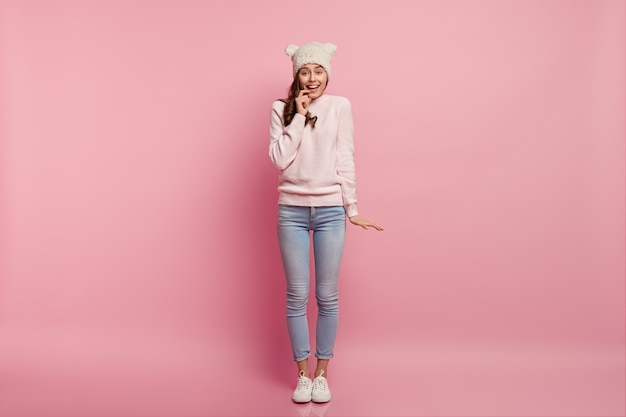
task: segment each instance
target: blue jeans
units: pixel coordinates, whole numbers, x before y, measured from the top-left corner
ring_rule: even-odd
[[[318,311],[316,330],[316,357],[320,359],[332,359],[338,324],[338,280],[346,230],[345,211],[342,206],[320,207],[309,207],[278,205],[278,238],[287,285],[287,325],[295,361],[302,361],[311,355],[307,317],[307,307],[310,284],[310,251],[311,231],[313,235],[315,270],[315,288]]]

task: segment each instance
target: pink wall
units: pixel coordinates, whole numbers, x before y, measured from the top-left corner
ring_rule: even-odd
[[[275,234],[276,173],[267,156],[269,107],[273,99],[284,96],[292,71],[283,46],[310,40],[330,41],[339,45],[328,93],[350,97],[355,116],[360,212],[386,227],[382,234],[350,228],[342,279],[342,319],[337,351],[372,340],[411,345],[428,341],[602,346],[624,348],[625,31],[623,1],[357,1],[298,3],[287,1],[102,1],[5,1],[0,4],[0,228],[0,332],[65,328],[205,336],[252,354],[290,356],[283,320],[283,279]]]

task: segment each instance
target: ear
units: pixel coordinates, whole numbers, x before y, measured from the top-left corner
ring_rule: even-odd
[[[299,48],[299,46],[294,44],[290,44],[286,47],[285,52],[286,54],[292,57]]]
[[[335,44],[331,43],[325,43],[321,46],[323,46],[324,50],[332,56],[336,53],[337,49],[337,47]]]

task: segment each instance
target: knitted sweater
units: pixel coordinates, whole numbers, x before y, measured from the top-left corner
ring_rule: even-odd
[[[270,122],[270,138],[269,155],[274,165],[280,170],[278,187],[279,195],[279,204],[302,206],[344,206],[346,213],[349,217],[359,214],[357,208],[352,115],[350,102],[343,97],[325,94],[309,103],[308,110],[318,118],[314,129],[309,123],[305,128],[305,116],[296,113],[288,127],[284,126],[282,114],[285,103],[277,100],[272,104]]]

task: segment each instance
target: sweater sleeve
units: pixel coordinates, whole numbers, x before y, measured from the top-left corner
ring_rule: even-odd
[[[337,142],[337,173],[340,182],[344,206],[347,216],[351,217],[358,214],[357,206],[356,185],[356,174],[354,158],[354,131],[351,104],[346,98],[345,103],[341,108],[339,112],[339,122]]]
[[[302,138],[304,130],[306,117],[298,113],[295,114],[289,126],[285,127],[283,123],[282,112],[284,107],[284,103],[280,101],[275,101],[272,106],[270,117],[270,138],[269,155],[276,168],[283,170],[290,166],[296,157]]]

